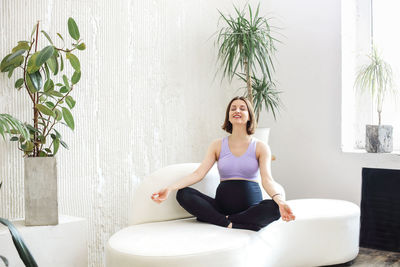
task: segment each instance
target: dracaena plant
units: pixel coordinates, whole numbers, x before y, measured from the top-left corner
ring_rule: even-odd
[[[7,55],[1,60],[0,71],[8,73],[8,77],[17,76],[15,84],[16,89],[25,91],[33,106],[33,125],[29,123],[23,123],[30,133],[26,135],[22,128],[5,120],[2,121],[0,115],[0,132],[4,138],[3,131],[14,136],[9,140],[18,142],[18,149],[24,152],[24,156],[40,157],[53,156],[57,153],[60,144],[68,150],[68,145],[63,141],[60,133],[55,129],[58,124],[63,124],[74,130],[74,119],[71,111],[74,107],[76,102],[71,95],[72,90],[75,88],[81,77],[81,68],[79,58],[75,55],[77,50],[85,50],[86,46],[81,40],[79,30],[76,23],[73,18],[68,18],[68,31],[73,40],[70,47],[66,47],[64,37],[59,33],[56,34],[62,43],[62,47],[56,46],[53,42],[49,34],[42,30],[39,32],[39,21],[34,27],[29,40],[18,41],[18,44],[12,49],[11,53]],[[40,50],[38,48],[38,42],[39,36],[46,38],[49,44]],[[64,68],[67,60],[72,67],[74,73],[68,78]],[[15,126],[10,129],[7,125]],[[10,115],[6,114],[0,114],[3,116]]]
[[[274,54],[276,51],[275,42],[281,42],[272,36],[272,29],[277,27],[271,26],[268,18],[259,15],[259,3],[254,13],[249,3],[247,5],[248,14],[246,14],[246,7],[241,11],[235,6],[235,16],[225,15],[220,11],[220,19],[224,24],[218,31],[215,43],[218,47],[218,59],[220,63],[220,68],[223,72],[221,77],[227,77],[231,81],[234,76],[239,76],[246,84],[247,89],[245,95],[256,108],[257,122],[259,117],[259,113],[264,102],[266,109],[272,111],[275,119],[275,110],[277,110],[279,105],[279,97],[276,90],[270,89],[274,86],[273,77],[274,68],[273,59]],[[261,71],[262,78],[257,78],[257,70]]]
[[[381,115],[385,96],[389,91],[396,98],[398,93],[398,88],[393,86],[393,73],[390,64],[386,62],[378,52],[377,46],[373,46],[370,54],[368,55],[369,61],[368,63],[360,67],[357,74],[354,85],[358,93],[370,93],[371,96],[374,102],[375,100],[378,116],[378,125],[381,125]]]

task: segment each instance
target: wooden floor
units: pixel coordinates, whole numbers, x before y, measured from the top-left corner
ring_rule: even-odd
[[[359,253],[351,265],[339,264],[341,265],[329,265],[329,267],[340,267],[344,266],[357,267],[379,267],[384,266],[386,267],[391,266],[396,267],[400,267],[400,252],[395,252],[385,251],[367,248],[360,247]]]

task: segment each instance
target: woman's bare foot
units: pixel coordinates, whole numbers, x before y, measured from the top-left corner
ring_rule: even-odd
[[[231,228],[232,228],[232,222],[226,227]]]

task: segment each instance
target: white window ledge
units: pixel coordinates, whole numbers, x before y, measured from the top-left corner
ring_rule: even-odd
[[[342,152],[345,153],[363,154],[369,154],[386,155],[393,155],[400,156],[400,150],[394,150],[390,153],[370,153],[368,152],[364,149],[360,149],[346,148],[342,148]]]

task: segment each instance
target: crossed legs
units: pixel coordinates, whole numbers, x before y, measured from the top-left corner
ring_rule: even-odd
[[[279,206],[272,200],[263,200],[258,204],[251,206],[247,209],[241,212],[227,216],[223,212],[218,205],[215,199],[208,196],[191,187],[186,187],[177,191],[176,199],[181,206],[192,215],[196,216],[198,221],[208,222],[217,225],[224,227],[228,227],[232,221],[232,228],[253,230],[254,231],[258,231],[272,222],[280,218]]]
[[[176,198],[180,205],[187,211],[191,214],[197,217],[197,220],[210,223],[224,227],[226,227],[231,223],[225,216],[219,208],[214,198],[212,198],[191,187],[186,187],[177,191]]]

